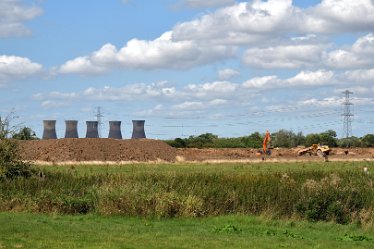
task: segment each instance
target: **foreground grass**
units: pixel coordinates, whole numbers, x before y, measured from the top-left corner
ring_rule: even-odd
[[[374,248],[374,231],[364,231],[352,225],[338,225],[330,223],[320,223],[276,221],[246,216],[226,216],[210,218],[190,218],[156,219],[132,218],[114,216],[108,217],[92,215],[80,216],[65,216],[34,214],[12,213],[0,213],[0,248],[296,248],[300,249],[307,248]]]
[[[374,172],[374,161],[346,162],[324,162],[292,162],[286,163],[282,162],[242,163],[190,163],[168,164],[136,164],[102,165],[78,165],[50,166],[40,165],[39,168],[52,172],[71,173],[78,175],[116,174],[136,174],[145,173],[149,174],[156,173],[161,174],[176,173],[180,174],[187,173],[204,173],[208,174],[212,173],[229,174],[237,174],[241,175],[252,174],[260,174],[286,172],[309,172],[313,171],[330,172],[362,171],[363,167],[368,167],[369,171]]]
[[[118,215],[138,217],[199,217],[237,214],[254,215],[270,214],[275,218],[298,218],[314,221],[332,221],[342,224],[361,224],[367,227],[374,227],[374,177],[370,172],[374,172],[373,166],[367,162],[355,163],[335,163],[279,163],[249,164],[157,165],[89,166],[73,166],[45,167],[41,169],[41,173],[30,178],[0,179],[0,211],[12,211],[38,213]],[[363,165],[369,167],[369,174],[362,171]]]

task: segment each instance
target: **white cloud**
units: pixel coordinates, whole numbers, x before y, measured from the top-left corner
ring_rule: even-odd
[[[19,36],[26,35],[31,33],[29,29],[24,26],[23,22],[33,19],[38,16],[41,15],[42,11],[39,7],[31,6],[26,6],[22,4],[20,0],[2,0],[0,3],[0,37],[4,37]]]
[[[228,101],[224,99],[215,99],[210,101],[209,100],[209,105],[212,106],[219,106],[224,105],[228,103]]]
[[[51,92],[46,94],[41,93],[33,94],[32,97],[35,100],[46,100],[50,99],[67,100],[72,100],[77,99],[81,96],[79,94],[74,92],[68,93],[64,93],[56,91]]]
[[[160,69],[165,68],[182,69],[189,68],[233,56],[235,49],[230,47],[215,45],[217,46],[208,46],[203,44],[199,44],[193,41],[182,41],[176,42],[172,40],[171,32],[167,32],[158,38],[152,41],[133,39],[127,42],[127,44],[118,51],[116,47],[110,44],[105,44],[102,48],[97,51],[93,52],[91,56],[79,57],[69,61],[62,65],[59,70],[60,73],[72,73],[91,74],[102,73],[112,68],[117,67],[137,69]]]
[[[198,8],[217,7],[219,6],[228,5],[235,3],[235,0],[183,0],[178,4],[182,6],[180,7],[197,8]]]
[[[171,108],[175,110],[185,111],[196,110],[200,110],[205,108],[205,105],[201,102],[190,102],[186,101],[188,102],[184,102],[181,104],[175,105]]]
[[[226,81],[217,81],[215,82],[210,82],[202,84],[190,84],[185,87],[184,91],[184,95],[188,96],[192,96],[195,98],[211,99],[225,97],[225,96],[234,95],[239,86],[238,84]]]
[[[103,73],[108,70],[107,69],[107,68],[100,66],[96,65],[87,57],[79,57],[72,60],[68,61],[60,67],[59,72],[63,74],[72,74],[76,73],[83,74],[98,74]]]
[[[329,97],[331,98],[318,99],[314,98],[301,101],[298,102],[297,105],[307,106],[311,106],[318,107],[316,106],[325,107],[330,107],[335,106],[333,107],[341,106],[343,102],[342,98],[336,97]]]
[[[221,44],[240,44],[252,42],[253,43],[268,37],[278,34],[284,30],[289,30],[289,26],[293,23],[289,21],[294,8],[291,0],[270,0],[266,2],[256,1],[245,3],[239,3],[229,7],[222,8],[212,13],[207,14],[198,19],[188,22],[181,23],[175,26],[173,30],[173,38],[176,40],[209,40]]]
[[[233,78],[241,74],[240,73],[240,72],[233,69],[227,68],[225,69],[219,70],[218,72],[218,76],[219,80],[228,80]]]
[[[323,85],[332,84],[335,82],[334,79],[334,72],[330,71],[323,70],[319,70],[317,71],[302,71],[293,77],[285,81],[289,86],[319,86]]]
[[[350,50],[338,49],[329,53],[325,52],[326,46],[325,42],[318,41],[320,34],[326,35],[330,33],[366,31],[370,32],[374,30],[374,1],[368,0],[353,1],[349,0],[324,0],[319,4],[305,9],[294,6],[291,0],[255,0],[247,2],[236,3],[230,6],[221,8],[206,14],[194,20],[176,24],[171,31],[166,32],[156,39],[152,40],[130,39],[123,48],[117,48],[111,44],[106,44],[90,55],[82,56],[67,62],[58,69],[60,73],[77,73],[88,74],[102,73],[115,68],[124,68],[150,70],[155,69],[185,69],[207,64],[235,57],[241,46],[246,49],[242,62],[250,66],[260,68],[282,68],[286,69],[305,68],[319,68],[323,61],[327,66],[335,68],[343,68],[358,67],[374,63],[364,52],[373,51],[372,34],[357,41]],[[185,0],[185,3],[198,5],[203,4],[211,5],[211,1]]]
[[[374,80],[374,68],[370,69],[364,69],[360,70],[346,71],[343,75],[344,79],[341,80],[348,79],[346,80],[357,82],[366,84],[367,83],[372,83]]]
[[[39,64],[31,61],[30,59],[23,57],[14,56],[0,55],[0,84],[8,81],[22,79],[33,76],[42,72],[43,67]]]
[[[255,77],[250,79],[243,83],[243,87],[246,88],[255,88],[272,87],[272,86],[274,87],[278,85],[279,85],[279,81],[280,81],[277,76],[264,76],[262,77]]]
[[[41,106],[42,108],[47,109],[52,109],[64,107],[68,105],[68,102],[62,101],[48,100],[44,100],[46,101],[42,101]]]
[[[155,98],[175,98],[179,95],[176,91],[175,87],[166,85],[165,82],[158,82],[160,83],[144,84],[134,84],[125,86],[120,88],[116,88],[108,86],[102,88],[98,88],[90,87],[83,91],[83,96],[90,99],[99,100],[125,101]]]
[[[283,45],[281,46],[277,46],[265,48],[251,48],[246,51],[243,58],[243,62],[248,65],[253,67],[260,68],[282,68],[289,69],[310,67],[317,63],[319,63],[321,59],[324,45]]]
[[[276,88],[300,87],[317,86],[336,84],[333,71],[319,70],[317,71],[301,71],[296,75],[290,78],[286,79],[281,79],[274,75],[272,76],[255,77],[246,81],[241,85],[245,88],[261,89]]]
[[[374,60],[374,34],[370,33],[366,35],[357,39],[357,40],[350,48],[344,49],[340,49],[332,51],[326,56],[326,65],[335,68],[353,68],[372,67]]]
[[[303,21],[300,25],[313,32],[323,32],[330,33],[347,32],[368,31],[372,31],[374,26],[374,2],[371,0],[359,0],[355,1],[349,0],[322,0],[320,4],[312,8],[305,10],[305,14],[302,19]]]
[[[316,106],[332,108],[333,107],[341,107],[344,101],[345,100],[341,97],[334,96],[328,98],[318,99],[314,98],[301,101],[300,101],[296,104],[300,105],[307,106],[313,106],[318,107]],[[356,105],[363,105],[365,106],[374,104],[373,98],[358,97],[354,97],[351,101]]]

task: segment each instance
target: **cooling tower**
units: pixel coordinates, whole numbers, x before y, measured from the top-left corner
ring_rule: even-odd
[[[117,139],[122,139],[121,126],[121,121],[109,121],[109,124],[110,128],[108,138]]]
[[[133,120],[133,128],[132,139],[145,138],[146,138],[145,134],[144,127],[145,120]]]
[[[98,129],[98,121],[86,121],[87,126],[86,137],[87,138],[99,138]]]
[[[78,121],[76,120],[66,120],[65,123],[66,125],[65,138],[78,138],[78,131],[77,127]]]
[[[42,139],[57,139],[56,130],[56,120],[44,120],[43,123],[44,127]]]

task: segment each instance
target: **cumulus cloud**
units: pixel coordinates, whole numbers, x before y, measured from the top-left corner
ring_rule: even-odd
[[[371,0],[361,0],[357,1],[345,0],[322,0],[321,3],[312,8],[305,10],[305,14],[302,18],[303,22],[300,24],[307,30],[314,32],[335,33],[342,32],[372,31],[374,22],[374,2]]]
[[[336,84],[336,81],[334,77],[334,72],[330,71],[322,70],[315,71],[302,71],[290,78],[285,79],[281,79],[274,75],[272,76],[255,77],[247,81],[242,84],[244,88],[277,88],[298,87],[319,86]]]
[[[353,68],[372,67],[374,60],[374,36],[372,32],[366,35],[357,39],[357,40],[350,48],[334,50],[328,53],[325,59],[325,65],[335,68]]]
[[[240,72],[236,70],[228,68],[224,69],[218,71],[218,76],[219,80],[228,80],[233,78],[241,74],[240,73]]]
[[[3,55],[0,55],[0,83],[4,84],[9,81],[14,80],[24,79],[35,75],[41,73],[42,69],[43,69],[42,65],[31,61],[30,59],[23,57]]]
[[[0,2],[0,37],[4,37],[19,36],[26,35],[31,33],[31,31],[25,27],[23,23],[26,21],[33,19],[38,16],[42,14],[42,9],[38,7],[32,6],[26,6],[22,4],[20,0],[4,0]]]
[[[222,97],[235,95],[239,86],[238,84],[227,81],[214,81],[216,82],[211,82],[200,84],[190,84],[186,86],[183,90],[183,94],[188,97],[193,95],[193,98],[208,99],[220,98]]]
[[[290,86],[319,86],[323,85],[332,84],[334,83],[334,72],[330,71],[323,70],[320,70],[316,71],[302,71],[293,77],[286,80],[284,82]]]
[[[248,65],[257,68],[269,68],[290,69],[311,67],[320,62],[322,57],[325,46],[323,45],[286,45],[263,48],[251,48],[246,50],[243,57],[243,62]]]
[[[363,58],[363,52],[372,49],[371,34],[357,41],[351,49],[338,49],[326,53],[326,42],[317,39],[322,35],[340,32],[354,32],[361,31],[372,32],[374,28],[374,2],[370,0],[353,1],[349,0],[323,0],[318,4],[305,9],[293,5],[292,0],[254,0],[249,2],[234,3],[230,6],[223,7],[203,15],[191,21],[179,23],[156,39],[152,40],[131,39],[121,48],[117,48],[113,45],[108,43],[90,55],[82,56],[68,61],[58,68],[60,73],[71,73],[92,74],[103,73],[114,68],[126,68],[147,70],[160,69],[185,69],[233,58],[244,48],[245,52],[242,61],[251,67],[262,68],[292,69],[299,68],[318,68],[315,64],[320,65],[323,61],[327,66],[345,68],[351,65],[358,67],[372,63],[368,55]],[[186,0],[184,2],[192,5],[211,4],[212,1]],[[229,79],[224,77],[219,80]]]
[[[364,84],[371,83],[374,81],[374,68],[370,68],[372,69],[365,69],[348,71],[344,72],[343,77],[344,79],[355,82],[364,83]]]
[[[112,87],[108,86],[101,88],[97,88],[91,87],[84,90],[82,95],[87,98],[97,100],[127,101],[143,99],[156,98],[174,98],[178,96],[175,86],[169,86],[164,82],[157,82],[159,83],[146,84],[142,83],[129,85],[119,88]]]
[[[133,39],[127,42],[127,44],[119,50],[112,44],[106,44],[97,51],[93,52],[91,56],[79,57],[69,61],[62,65],[59,69],[59,73],[74,73],[91,74],[102,73],[115,67],[138,69],[160,69],[164,68],[181,69],[189,68],[233,56],[235,49],[230,47],[215,45],[217,46],[209,46],[192,41],[181,41],[177,42],[172,40],[171,32],[166,32],[158,38],[152,41]]]
[[[293,25],[289,20],[294,10],[291,0],[270,0],[266,2],[256,1],[245,3],[239,3],[228,7],[222,8],[212,13],[207,14],[198,19],[188,22],[181,23],[175,26],[173,30],[173,36],[175,40],[190,40],[194,39],[203,40],[209,40],[217,43],[230,44],[234,44],[253,43],[288,29]]]

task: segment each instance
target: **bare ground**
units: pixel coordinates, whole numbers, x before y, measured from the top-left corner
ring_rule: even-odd
[[[114,163],[155,162],[257,162],[262,162],[262,155],[258,155],[258,149],[235,148],[213,149],[197,149],[193,148],[177,149],[171,147],[162,141],[146,139],[128,140],[118,140],[102,138],[103,139],[64,139],[50,140],[28,141],[20,141],[21,147],[21,157],[25,160],[35,161],[39,163],[61,164],[86,163],[95,164],[106,163]],[[333,148],[328,158],[329,161],[351,161],[374,160],[374,148],[359,148],[349,149],[346,155],[347,149]],[[272,150],[272,155],[265,158],[266,161],[275,162],[314,161],[323,161],[323,158],[316,156],[297,156],[298,148],[287,149],[281,148]]]

